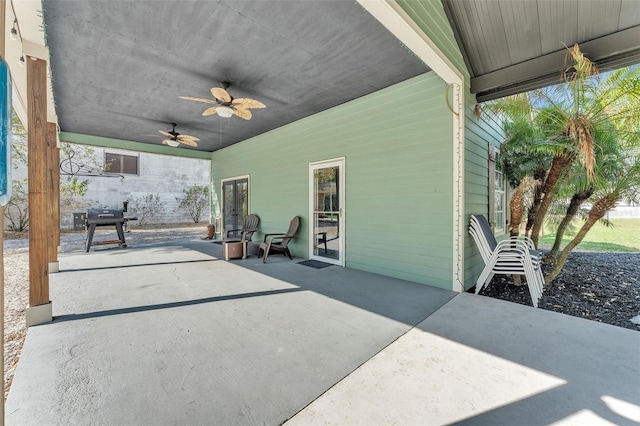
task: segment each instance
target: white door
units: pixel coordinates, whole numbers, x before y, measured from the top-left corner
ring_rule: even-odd
[[[311,163],[309,176],[310,186],[310,216],[311,226],[309,226],[310,258],[329,263],[344,266],[344,179],[345,159],[340,159]]]

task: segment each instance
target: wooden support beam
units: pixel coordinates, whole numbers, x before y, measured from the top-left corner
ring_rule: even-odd
[[[29,303],[30,307],[49,304],[48,258],[48,217],[46,197],[47,185],[47,96],[47,61],[29,56],[26,58],[27,78],[28,154],[29,250],[29,276],[30,282]]]
[[[0,339],[3,343],[0,349],[0,363],[3,372],[2,376],[3,392],[4,392],[5,375],[4,372],[4,360],[5,356],[4,347],[4,330],[5,326],[4,321],[4,291],[5,287],[4,282],[4,260],[0,264]],[[2,1],[0,4],[0,58],[4,59],[5,55],[6,27],[5,29],[6,11],[6,1]],[[4,233],[4,207],[0,205],[0,259],[4,259],[3,247]],[[5,411],[4,396],[0,405],[0,426],[4,426]],[[13,183],[9,182],[10,186]],[[6,166],[11,167],[11,165]]]
[[[56,225],[54,229],[54,242],[56,249],[61,245],[60,236],[60,149],[58,145],[57,130],[57,123],[56,126],[56,131],[53,150],[53,163],[54,167],[53,174],[53,220]]]
[[[54,191],[60,187],[55,184],[57,178],[59,184],[59,165],[56,161],[57,141],[57,123],[47,123],[46,136],[46,174],[45,191],[44,195],[46,199],[46,212],[48,216],[47,222],[49,225],[47,228],[48,263],[58,262],[58,249],[57,234],[56,230],[59,230],[59,223],[56,208],[56,199]],[[58,272],[56,267],[56,271],[50,270],[50,272]]]

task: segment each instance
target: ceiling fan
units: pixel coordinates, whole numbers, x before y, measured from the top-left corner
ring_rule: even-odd
[[[216,105],[205,110],[201,115],[206,116],[217,114],[221,117],[228,118],[234,115],[249,121],[252,117],[251,108],[266,108],[262,102],[249,98],[233,98],[226,90],[229,86],[229,82],[223,82],[220,87],[213,87],[210,91],[214,99],[199,98],[193,97],[180,96],[180,98],[193,101],[206,103]]]
[[[187,146],[197,147],[197,141],[200,140],[196,137],[188,135],[183,135],[176,132],[175,129],[177,125],[176,123],[168,123],[172,126],[172,130],[168,132],[161,130],[158,131],[167,138],[162,141],[163,144],[168,145],[172,147],[176,147],[180,144],[189,145]]]

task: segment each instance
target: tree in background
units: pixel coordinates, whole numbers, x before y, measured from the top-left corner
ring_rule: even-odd
[[[176,201],[179,203],[178,210],[185,210],[190,216],[195,223],[199,223],[203,215],[207,210],[208,206],[210,205],[209,196],[209,190],[208,186],[195,185],[191,187],[183,190],[184,198],[176,197]]]
[[[8,221],[8,226],[9,230],[17,232],[24,232],[28,230],[29,221],[28,202],[28,193],[26,189],[26,179],[19,181],[13,181],[12,191],[12,195],[9,201],[4,208],[4,215]]]

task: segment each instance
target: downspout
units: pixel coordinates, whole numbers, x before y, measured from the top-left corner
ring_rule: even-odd
[[[361,6],[371,14],[415,54],[448,85],[452,94],[452,102],[450,106],[453,120],[453,213],[453,241],[452,290],[460,292],[464,292],[464,239],[465,233],[464,216],[464,77],[459,71],[398,4],[395,0],[358,0]]]

